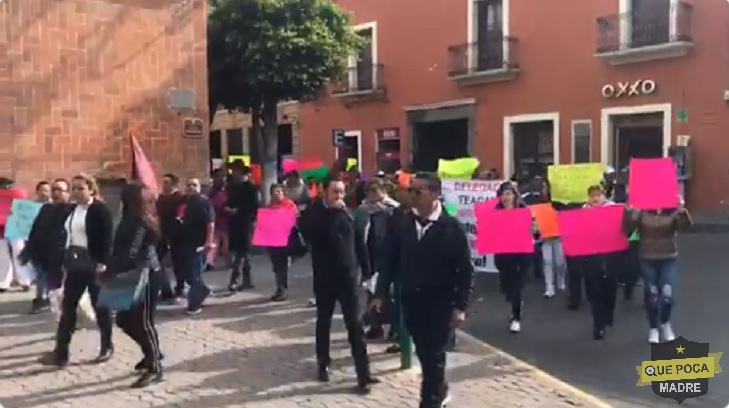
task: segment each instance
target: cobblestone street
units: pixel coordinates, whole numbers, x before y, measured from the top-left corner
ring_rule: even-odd
[[[399,371],[399,356],[384,354],[384,345],[375,344],[370,347],[374,373],[384,380],[368,397],[352,395],[354,376],[341,320],[338,316],[332,341],[334,362],[332,383],[323,385],[313,381],[315,370],[313,339],[315,313],[306,305],[311,283],[305,262],[294,265],[291,296],[289,302],[273,304],[267,301],[272,289],[268,263],[261,258],[257,269],[258,288],[253,292],[211,299],[201,316],[187,317],[182,306],[163,306],[158,315],[158,323],[165,360],[166,381],[142,391],[128,388],[133,380],[132,365],[141,358],[136,347],[118,331],[114,334],[116,350],[113,360],[103,365],[87,364],[97,353],[98,338],[96,330],[85,329],[75,335],[72,345],[72,365],[63,370],[49,369],[37,363],[38,357],[52,348],[54,327],[50,314],[27,315],[31,294],[17,292],[0,294],[0,402],[5,408],[58,407],[169,407],[214,408],[222,407],[279,408],[396,408],[415,407],[419,378],[418,370]],[[524,408],[605,407],[600,402],[548,380],[533,369],[498,353],[489,347],[468,338],[460,338],[457,352],[449,356],[449,375],[454,397],[451,407],[520,407]],[[218,288],[227,277],[220,272],[206,273],[206,279]]]

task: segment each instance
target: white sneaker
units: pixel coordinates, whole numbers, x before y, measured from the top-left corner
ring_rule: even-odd
[[[561,291],[567,290],[566,289],[566,281],[564,275],[561,276],[557,278],[557,288]]]
[[[656,344],[660,343],[660,334],[658,329],[650,329],[649,334],[648,340],[650,344]]]
[[[509,328],[510,332],[514,333],[518,333],[522,330],[521,329],[520,321],[516,320],[512,320]]]
[[[555,296],[555,291],[554,287],[550,285],[546,289],[543,296],[546,298],[551,298]]]
[[[663,340],[663,341],[668,342],[675,340],[676,337],[673,331],[670,323],[666,323],[661,325],[661,333]]]

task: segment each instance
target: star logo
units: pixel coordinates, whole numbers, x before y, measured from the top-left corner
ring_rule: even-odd
[[[679,345],[680,346],[676,348],[677,352],[677,354],[683,354],[683,353],[685,349],[685,348]]]

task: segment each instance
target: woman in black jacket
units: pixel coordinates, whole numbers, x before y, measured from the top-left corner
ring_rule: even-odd
[[[76,324],[78,303],[84,293],[88,291],[95,309],[97,321],[101,336],[101,351],[95,362],[101,363],[109,360],[113,354],[111,313],[108,309],[96,307],[99,291],[99,287],[96,281],[96,274],[105,271],[110,256],[113,227],[112,215],[107,205],[100,199],[96,182],[93,178],[85,175],[77,175],[72,180],[71,186],[74,203],[68,207],[65,214],[62,231],[59,235],[59,242],[53,244],[65,249],[62,265],[64,270],[64,287],[61,316],[56,337],[56,347],[53,354],[51,364],[63,367],[69,363],[69,346]]]
[[[494,262],[499,273],[499,279],[502,292],[511,304],[510,330],[513,334],[521,331],[521,321],[523,305],[523,300],[522,293],[527,272],[533,259],[531,254],[512,253],[494,254]],[[510,182],[504,182],[499,186],[497,194],[500,200],[494,209],[498,210],[510,210],[527,207],[522,201],[515,185]],[[536,225],[533,225],[533,232],[537,231]]]
[[[155,198],[149,190],[137,184],[131,184],[126,187],[121,196],[122,207],[122,217],[116,231],[109,269],[103,274],[102,279],[112,279],[118,274],[134,270],[141,270],[151,274],[163,273],[156,251],[161,237],[160,222],[155,210]],[[154,284],[157,280],[150,276],[138,299],[131,309],[118,311],[116,317],[119,328],[139,345],[144,357],[135,367],[142,375],[133,383],[131,387],[140,388],[162,381],[162,368],[160,362],[161,357],[158,334],[154,322],[154,314],[158,291]]]

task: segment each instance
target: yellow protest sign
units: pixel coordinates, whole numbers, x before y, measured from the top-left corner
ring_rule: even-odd
[[[439,159],[437,173],[440,178],[445,179],[471,179],[474,171],[479,167],[480,163],[478,159],[470,157],[469,157],[450,160]]]
[[[347,158],[346,167],[346,171],[350,171],[357,168],[358,162],[356,158]]]
[[[587,191],[590,186],[600,184],[603,178],[603,172],[604,166],[600,163],[589,163],[587,164],[553,165],[548,167],[548,179],[550,184],[552,200],[565,203],[577,203],[587,201],[588,195]]]
[[[250,155],[229,155],[227,158],[227,163],[232,163],[238,160],[239,160],[243,161],[246,166],[250,166],[251,162],[250,157]]]

